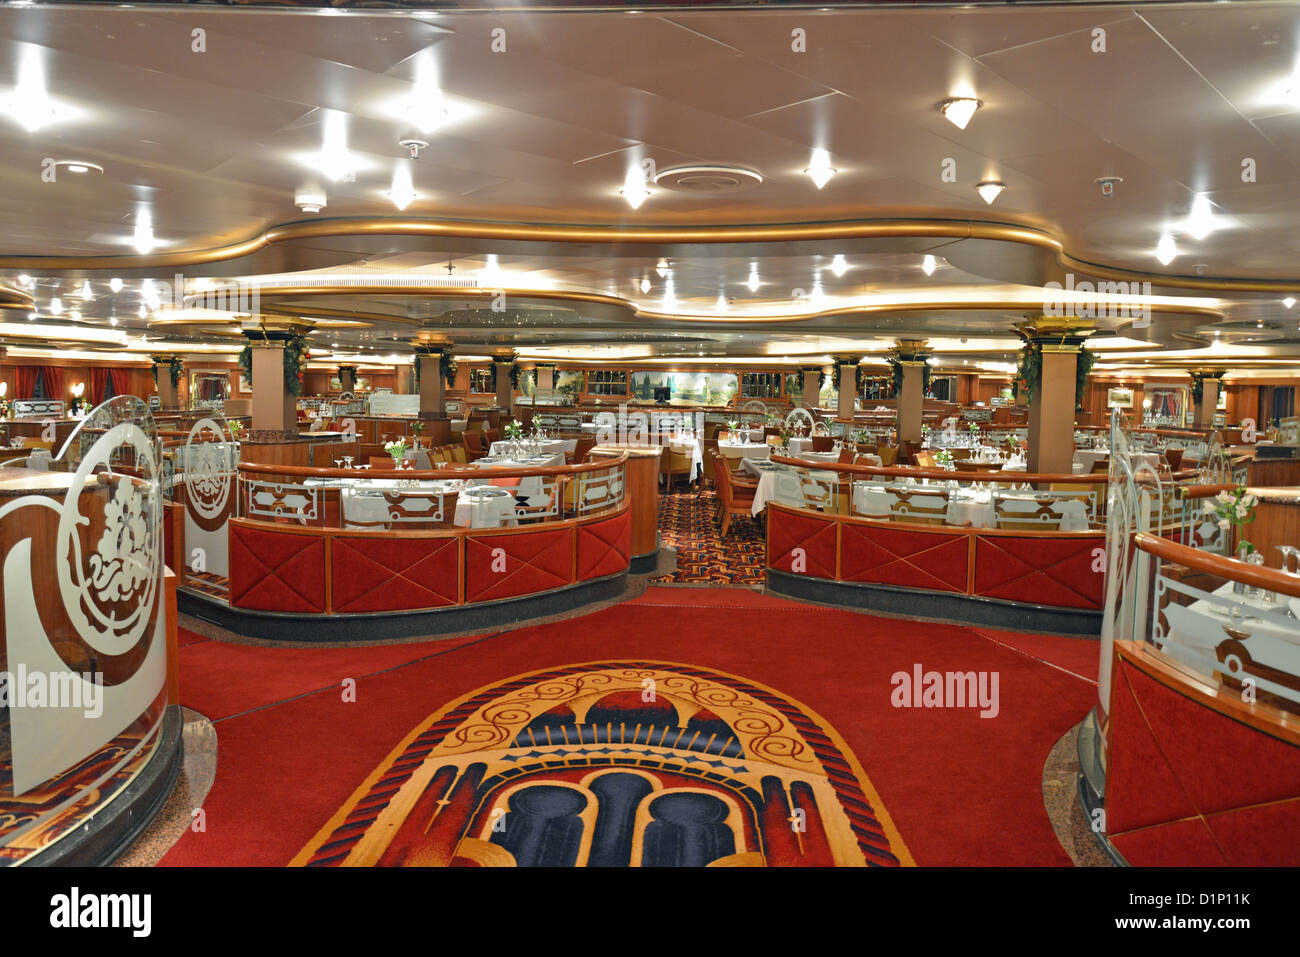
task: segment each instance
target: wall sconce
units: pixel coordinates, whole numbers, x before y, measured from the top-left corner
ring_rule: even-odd
[[[8,385],[7,382],[0,382],[0,398],[4,398],[7,394]]]
[[[79,398],[83,395],[85,388],[85,382],[80,382],[71,387],[71,393],[74,397]]]

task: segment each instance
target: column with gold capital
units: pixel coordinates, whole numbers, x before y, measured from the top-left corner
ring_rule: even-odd
[[[311,331],[311,324],[296,320],[264,316],[250,318],[243,326],[244,335],[248,338],[251,360],[252,408],[251,440],[268,442],[298,437],[296,398],[301,392],[302,375],[306,365],[307,349],[306,335]]]
[[[819,404],[819,395],[821,383],[822,366],[803,366],[800,370],[802,377],[801,397],[804,405],[809,408],[817,408]]]
[[[1222,379],[1225,374],[1224,370],[1203,370],[1194,374],[1194,381],[1199,380],[1201,391],[1200,399],[1196,401],[1195,414],[1195,426],[1205,428],[1212,428],[1218,407],[1218,402],[1223,386]]]
[[[922,441],[922,431],[926,373],[929,357],[926,340],[898,340],[893,356],[901,368],[902,374],[896,396],[896,417],[899,445],[907,443],[913,447],[919,447]]]
[[[1027,468],[1029,472],[1070,475],[1073,469],[1074,431],[1076,418],[1078,362],[1085,340],[1095,328],[1094,321],[1075,318],[1042,317],[1017,328],[1028,347],[1041,354],[1036,381],[1030,382]]]
[[[860,357],[856,356],[848,357],[842,356],[835,359],[839,372],[838,405],[837,416],[839,420],[851,421],[854,417],[855,409],[855,400],[857,396],[857,380]]]
[[[494,350],[492,354],[493,367],[495,375],[496,404],[501,409],[503,417],[514,416],[514,392],[511,373],[517,362],[517,354],[511,350]]]
[[[430,444],[436,446],[449,443],[451,436],[450,419],[446,411],[446,384],[442,367],[444,355],[450,355],[452,344],[448,337],[425,335],[418,340],[415,347],[419,372],[418,377],[420,399],[418,416],[423,424],[423,431]]]

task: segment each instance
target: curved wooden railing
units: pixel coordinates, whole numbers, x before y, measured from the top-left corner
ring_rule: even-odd
[[[625,453],[618,456],[612,456],[592,462],[558,466],[522,466],[511,468],[493,467],[489,469],[477,468],[467,465],[463,467],[427,470],[407,469],[354,468],[348,469],[254,463],[239,463],[239,473],[309,478],[356,479],[379,478],[424,481],[438,481],[456,479],[466,479],[565,476],[604,470],[626,462],[629,456]]]
[[[1134,536],[1134,543],[1139,549],[1164,561],[1175,563],[1195,571],[1293,597],[1300,597],[1300,576],[1230,558],[1211,552],[1177,543],[1149,533],[1139,533]]]
[[[822,471],[835,471],[864,476],[883,476],[904,479],[925,479],[941,481],[986,482],[1014,482],[1018,484],[1068,483],[1105,485],[1109,480],[1106,473],[1034,473],[1015,471],[973,471],[969,472],[911,466],[874,466],[832,462],[787,456],[771,455],[770,460],[776,463]],[[1198,472],[1191,468],[1170,474],[1170,479],[1176,481],[1193,478]],[[1218,492],[1222,487],[1210,486]]]

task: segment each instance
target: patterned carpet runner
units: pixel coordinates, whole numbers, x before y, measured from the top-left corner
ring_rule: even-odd
[[[719,522],[716,516],[718,501],[716,489],[709,488],[698,491],[691,489],[661,493],[658,522],[662,546],[677,549],[677,569],[675,573],[651,579],[656,582],[669,583],[756,585],[764,582],[764,531],[756,519],[734,518],[725,540],[719,536]]]

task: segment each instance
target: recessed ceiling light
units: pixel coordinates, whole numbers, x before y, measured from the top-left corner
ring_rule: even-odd
[[[62,313],[62,303],[60,298],[56,297],[51,299],[49,307],[49,310],[52,315],[57,316]]]
[[[928,254],[924,256],[922,263],[922,268],[926,275],[929,276],[933,274],[937,267],[937,261],[933,255]]]
[[[1205,194],[1201,193],[1194,198],[1187,223],[1187,231],[1194,239],[1201,240],[1207,237],[1216,227],[1212,208],[1208,198]]]
[[[652,284],[648,278],[643,278],[640,282],[640,289],[643,294],[648,294],[652,288]]]
[[[110,280],[109,285],[111,291],[115,293],[120,292],[123,287],[123,281],[121,278],[115,277]]]
[[[837,170],[830,165],[830,156],[827,150],[821,149],[814,149],[809,167],[805,168],[803,172],[810,177],[818,189],[823,188],[828,181],[836,174]]]
[[[971,97],[954,97],[943,101],[939,106],[940,110],[948,120],[960,129],[965,129],[978,108],[983,105],[981,100]]]
[[[756,292],[759,287],[760,282],[757,265],[753,264],[746,283],[751,292]]]
[[[725,311],[727,308],[727,303],[724,294],[720,291],[715,306],[718,311]]]
[[[81,286],[80,295],[83,301],[93,301],[95,298],[90,281],[86,278]]]
[[[845,258],[842,254],[838,254],[833,257],[830,268],[833,274],[837,277],[842,277],[848,268]]]
[[[664,278],[667,276],[669,269],[667,261],[663,259],[661,259],[656,266],[656,271],[660,278]]]
[[[1156,248],[1155,255],[1162,265],[1168,265],[1179,254],[1173,237],[1169,232],[1162,235]]]
[[[1005,188],[1005,184],[999,181],[985,181],[976,185],[976,189],[979,194],[987,204],[991,205]]]
[[[29,132],[34,132],[60,118],[59,114],[45,87],[44,70],[39,49],[29,45],[24,48],[22,63],[20,64],[18,84],[9,95],[0,100],[0,111],[6,113]]]
[[[1292,297],[1285,297],[1282,301],[1285,308],[1290,309],[1295,305],[1296,299]]]
[[[30,288],[34,282],[31,276],[26,274],[23,274],[18,277],[19,284],[25,288]]]

